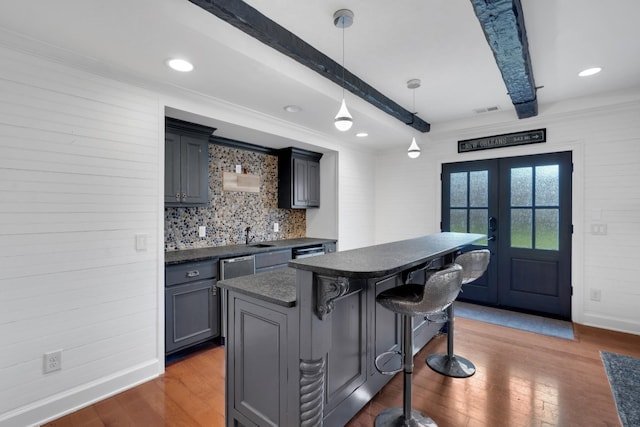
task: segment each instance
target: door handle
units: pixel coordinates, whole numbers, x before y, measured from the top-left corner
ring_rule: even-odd
[[[491,241],[495,241],[497,240],[495,235],[492,235],[486,240]]]

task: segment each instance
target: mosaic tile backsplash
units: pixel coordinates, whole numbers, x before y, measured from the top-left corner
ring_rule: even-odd
[[[251,227],[250,236],[254,242],[305,237],[306,231],[306,213],[304,209],[278,209],[277,204],[277,192],[278,160],[275,156],[211,144],[209,144],[209,205],[205,207],[176,208],[172,207],[165,207],[165,251],[241,244],[245,243],[245,228]],[[235,172],[235,166],[239,163],[248,173],[260,176],[260,189],[259,193],[222,191],[222,181],[223,172]],[[198,226],[206,226],[206,237],[202,238],[198,237]],[[273,232],[273,225],[277,221],[281,230],[277,233]]]

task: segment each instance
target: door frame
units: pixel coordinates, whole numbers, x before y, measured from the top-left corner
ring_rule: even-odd
[[[585,311],[585,300],[587,292],[584,288],[585,238],[585,223],[592,218],[592,214],[585,212],[585,155],[584,142],[580,140],[567,140],[560,142],[548,142],[544,144],[535,144],[517,147],[509,147],[498,149],[464,153],[457,153],[456,139],[467,139],[478,135],[471,133],[463,134],[459,132],[449,138],[449,147],[437,148],[433,155],[432,171],[434,182],[438,183],[435,187],[434,217],[438,222],[433,226],[439,230],[442,208],[442,187],[439,182],[443,164],[479,160],[497,159],[505,157],[513,157],[562,151],[571,151],[573,163],[572,192],[572,216],[571,221],[574,227],[574,231],[571,238],[572,242],[571,277],[573,292],[571,299],[571,320],[576,323],[589,324]],[[518,131],[511,129],[508,131]]]

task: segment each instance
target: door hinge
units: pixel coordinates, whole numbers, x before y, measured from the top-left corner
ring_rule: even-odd
[[[573,286],[570,287],[571,295],[572,297],[573,295]]]
[[[570,226],[570,234],[573,234],[574,232],[574,226],[572,223]]]

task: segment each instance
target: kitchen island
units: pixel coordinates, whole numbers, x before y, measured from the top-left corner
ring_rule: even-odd
[[[289,261],[289,269],[217,282],[219,286],[228,290],[226,361],[226,426],[331,426],[344,425],[392,378],[381,374],[375,369],[373,361],[379,353],[398,350],[400,341],[400,322],[398,316],[376,304],[375,297],[379,292],[405,283],[411,272],[448,263],[459,250],[484,237],[478,234],[454,233],[440,233],[427,236],[304,259]],[[414,353],[424,346],[438,331],[442,325],[417,318],[414,322]],[[397,367],[397,361],[388,360],[389,366]]]

